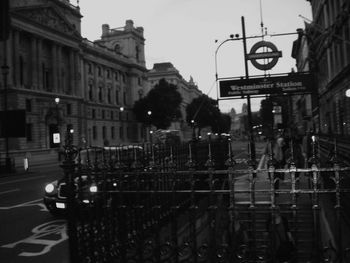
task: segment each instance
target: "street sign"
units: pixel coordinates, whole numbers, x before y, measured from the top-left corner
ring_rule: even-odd
[[[239,79],[219,80],[220,98],[226,98],[238,96],[254,95],[271,94],[298,94],[313,93],[314,87],[312,76],[309,74],[294,73],[289,75],[273,77],[252,78],[246,79],[239,78]]]
[[[282,56],[282,52],[280,51],[276,51],[274,52],[263,52],[251,54],[248,54],[247,57],[249,60],[262,59],[274,58],[278,57],[277,58]]]
[[[251,62],[257,69],[264,70],[268,70],[272,68],[277,64],[279,56],[280,57],[282,57],[282,52],[278,50],[276,46],[272,43],[267,41],[260,41],[256,43],[252,46],[252,47],[249,54],[247,54],[246,59],[251,60]],[[268,52],[262,52],[256,53],[256,51],[260,48],[264,48],[270,50],[272,50]],[[262,64],[258,61],[260,59],[272,59],[266,63]]]

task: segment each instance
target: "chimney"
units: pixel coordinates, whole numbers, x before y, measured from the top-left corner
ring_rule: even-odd
[[[133,20],[126,20],[125,29],[125,31],[132,31],[134,27],[134,23]]]
[[[102,27],[102,36],[105,36],[109,34],[110,29],[109,24],[103,24]]]

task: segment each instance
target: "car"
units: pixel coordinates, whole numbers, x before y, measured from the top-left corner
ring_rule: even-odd
[[[74,178],[75,199],[81,207],[86,208],[90,207],[96,204],[102,196],[98,194],[99,189],[102,189],[115,190],[118,183],[111,178],[104,182],[96,179],[89,173],[84,174],[83,170],[87,171],[97,163],[100,165],[106,164],[103,160],[106,156],[114,161],[115,165],[120,165],[121,161],[123,164],[123,169],[128,170],[132,169],[132,164],[131,160],[142,151],[142,146],[127,145],[129,146],[107,147],[93,147],[81,150],[74,160],[77,166],[79,163],[81,170],[80,175]],[[45,185],[43,201],[49,212],[54,215],[63,215],[66,211],[69,192],[69,188],[67,184],[66,179],[63,177]]]
[[[67,207],[67,203],[69,194],[69,188],[64,177],[60,179],[46,184],[45,189],[45,193],[43,199],[44,204],[50,213],[54,215],[61,215],[65,213]],[[75,190],[79,187],[81,190],[75,191],[77,196],[79,194],[78,202],[83,206],[87,207],[97,201],[97,197],[98,187],[95,183],[88,179],[88,175],[83,175],[79,178],[74,178],[74,186]]]

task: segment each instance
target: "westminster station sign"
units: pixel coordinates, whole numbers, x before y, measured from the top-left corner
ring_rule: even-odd
[[[303,94],[312,93],[314,88],[312,77],[310,74],[305,74],[295,73],[290,75],[282,76],[243,79],[241,78],[237,79],[221,80],[219,82],[220,94],[220,98],[227,98],[239,96],[253,95],[274,94]]]

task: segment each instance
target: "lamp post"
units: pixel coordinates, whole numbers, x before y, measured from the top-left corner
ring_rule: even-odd
[[[152,135],[153,131],[151,131],[151,119],[152,111],[150,110],[148,111],[147,111],[149,126],[149,137],[150,135],[149,139],[150,137],[150,141],[152,144]]]
[[[120,140],[124,140],[124,133],[123,118],[123,114],[124,110],[125,110],[123,106],[122,105],[119,109],[119,115],[120,127],[119,134],[120,132],[119,138]]]
[[[192,140],[195,141],[196,140],[195,127],[195,122],[192,118],[191,122],[192,130]]]
[[[57,126],[57,130],[59,126],[59,105],[58,107],[60,100],[60,98],[58,97],[55,98],[56,110],[56,118],[57,124],[56,122]]]
[[[242,37],[239,36],[239,34],[231,35],[230,34],[230,38],[225,40],[220,43],[215,52],[215,70],[217,93],[218,93],[218,87],[217,54],[220,47],[225,43],[231,41],[235,41],[242,40],[243,44],[244,54],[244,62],[246,79],[250,78],[249,77],[247,58],[247,54],[246,39],[251,38],[260,38],[261,36],[246,37],[245,30],[245,25],[244,18],[242,15],[241,19],[242,29]],[[254,162],[256,158],[256,156],[255,145],[252,124],[251,103],[249,94],[248,96],[247,94],[247,114],[249,130],[249,141],[250,157]],[[219,97],[219,94],[216,96]]]

